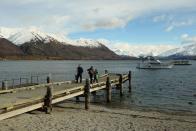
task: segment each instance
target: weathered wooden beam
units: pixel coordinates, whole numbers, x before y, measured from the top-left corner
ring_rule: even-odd
[[[78,96],[76,96],[76,102],[79,102],[80,101],[80,97]]]
[[[103,81],[99,83],[95,84],[92,85],[92,88],[90,88],[90,85],[88,80],[86,81],[86,85],[85,87],[80,85],[75,85],[79,87],[76,87],[55,92],[54,91],[53,97],[51,100],[51,102],[52,104],[60,102],[65,100],[71,98],[85,94],[85,109],[89,109],[90,96],[90,92],[92,92],[100,90],[106,88],[106,83],[104,79],[103,80]],[[3,113],[5,114],[0,114],[0,118],[4,119],[20,114],[37,109],[43,107],[44,103],[44,100],[42,96],[39,96],[39,99],[32,98],[25,101],[21,101],[18,103],[14,103],[13,105],[7,106],[8,111]],[[56,84],[57,86],[60,84],[68,84],[65,82],[59,82],[55,83],[50,83],[33,86],[24,89],[33,89],[39,87],[43,87],[50,86]],[[115,78],[117,77],[111,77],[113,78],[111,82],[111,84],[112,86],[120,83],[119,79]],[[51,82],[51,78],[50,80],[46,80],[49,82]],[[123,78],[125,77],[123,74]],[[27,106],[29,107],[26,107]]]
[[[96,94],[96,91],[92,92],[92,94],[95,98]]]
[[[53,104],[66,100],[80,95],[84,94],[84,91],[80,91],[72,94],[67,95],[57,98],[56,98],[52,100],[52,104]]]
[[[67,89],[66,89],[59,91],[54,92],[53,94],[56,96],[57,95],[66,94],[67,95],[72,94],[72,92],[84,91],[84,86],[77,86],[79,87],[75,87]],[[92,92],[104,89],[106,84],[105,85],[102,81],[100,85],[99,83],[100,86],[96,86],[96,89],[95,87],[90,89],[90,92]],[[29,98],[27,101],[22,101],[15,103],[14,103],[13,107],[14,106],[18,104],[22,104],[20,103],[23,102],[21,103],[29,102]],[[116,81],[115,84],[113,79],[113,82],[111,82],[113,86],[119,83],[117,82],[119,81],[114,80]],[[29,87],[29,89],[35,89],[34,86],[30,86],[32,87]],[[2,107],[6,107],[2,105],[1,107],[4,108]],[[34,100],[36,99],[32,99],[30,100]],[[44,87],[46,87],[45,85]],[[41,96],[40,97],[41,99]]]
[[[0,91],[0,94],[6,93],[10,93],[19,91],[33,89],[46,86],[51,85],[58,85],[67,84],[71,84],[75,82],[72,81],[65,81],[61,82],[55,82],[43,84],[36,85],[24,87],[17,88],[13,89],[8,89],[6,92],[5,90],[3,91],[4,90]],[[108,76],[108,74],[103,74],[105,75],[101,75],[100,78],[102,78]],[[95,85],[97,84],[93,84],[93,86]]]
[[[47,83],[51,83],[51,75],[47,76],[47,80],[46,78]]]
[[[128,89],[129,87],[129,92],[133,91],[132,90],[131,83],[131,79],[132,75],[131,77],[131,71],[129,71],[128,78],[129,84]]]
[[[85,102],[85,109],[88,110],[89,109],[90,97],[90,86],[89,79],[86,79],[86,83],[84,88]]]
[[[29,101],[28,99],[28,102],[26,100],[25,104],[26,102],[28,106],[29,107],[22,107],[18,109],[13,110],[8,112],[6,112],[2,114],[0,114],[0,120],[3,120],[17,115],[27,112],[35,110],[39,108],[42,108],[44,104],[44,102],[36,103],[38,104],[29,105],[28,103],[32,103],[34,101]],[[67,95],[57,98],[56,98],[52,100],[52,104],[53,104],[63,101],[67,99],[71,99],[70,98],[84,94],[84,91],[79,91],[81,92],[72,93],[74,94]],[[12,107],[11,104],[8,108]],[[14,108],[13,106],[12,110]],[[41,99],[40,97],[39,99]],[[21,102],[20,104],[22,104]],[[37,99],[38,101],[38,98]]]
[[[7,81],[3,81],[2,84],[2,90],[7,90],[8,88],[8,86]]]
[[[106,86],[106,91],[107,97],[106,95],[107,99],[107,102],[110,103],[111,101],[111,82],[109,77],[107,77]]]
[[[123,88],[122,90],[123,86],[123,78],[122,74],[120,74],[119,79],[119,83],[120,95],[122,98],[123,94]]]
[[[42,107],[43,105],[43,103],[40,103],[33,105],[19,109],[8,112],[1,114],[0,115],[0,120],[3,120],[11,117],[16,116],[20,114],[34,110],[35,110]]]
[[[43,107],[44,111],[48,114],[49,113],[51,113],[52,109],[52,87],[51,86],[47,86],[47,90],[46,94],[44,98],[44,103]]]
[[[47,86],[47,89],[46,94],[44,98],[44,104],[43,109],[44,109],[46,113],[51,113],[52,109],[52,86]],[[47,78],[47,83],[51,83],[51,78],[49,75]]]
[[[11,93],[24,90],[28,90],[38,88],[47,86],[52,85],[57,85],[66,84],[70,84],[73,82],[71,81],[66,81],[62,82],[59,82],[49,83],[36,85],[24,87],[12,89],[5,90],[1,90],[0,93],[1,94],[7,93]]]

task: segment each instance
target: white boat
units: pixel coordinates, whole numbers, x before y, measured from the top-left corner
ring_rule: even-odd
[[[138,63],[137,68],[140,69],[169,69],[173,67],[173,63],[167,62],[161,62],[160,60],[156,60],[154,57],[150,56],[147,57]]]
[[[174,63],[172,64],[177,65],[191,65],[191,63],[187,60],[176,60],[172,62]]]

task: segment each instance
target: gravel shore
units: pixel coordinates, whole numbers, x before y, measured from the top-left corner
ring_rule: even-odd
[[[130,109],[108,108],[101,105],[95,105],[91,104],[89,111],[84,110],[84,103],[74,103],[66,102],[54,106],[52,114],[46,114],[40,111],[34,111],[17,116],[6,120],[0,121],[0,131],[66,131],[64,130],[71,131],[196,131],[196,114],[188,114],[164,113],[156,111],[145,111]]]

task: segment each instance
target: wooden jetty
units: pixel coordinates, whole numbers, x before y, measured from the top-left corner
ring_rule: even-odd
[[[108,73],[103,75],[99,78],[99,82],[97,83],[90,84],[88,79],[85,80],[81,83],[75,83],[75,81],[52,82],[51,81],[50,77],[47,77],[47,84],[41,84],[30,86],[12,89],[7,89],[6,84],[6,82],[2,83],[3,87],[4,90],[0,90],[0,120],[3,120],[23,113],[35,110],[41,108],[46,110],[46,112],[49,112],[49,108],[52,108],[51,105],[57,103],[61,102],[68,99],[75,97],[79,100],[79,97],[85,97],[85,109],[88,110],[89,108],[90,97],[90,93],[95,93],[100,90],[105,90],[107,95],[106,101],[109,102],[111,101],[111,92],[112,88],[118,88],[120,96],[122,96],[123,84],[124,82],[129,81],[129,91],[131,91],[131,72],[127,73],[129,74],[108,74]]]

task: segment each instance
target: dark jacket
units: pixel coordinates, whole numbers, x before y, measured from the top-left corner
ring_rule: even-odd
[[[83,68],[79,66],[77,69],[77,74],[82,74],[83,72]]]
[[[86,71],[88,71],[89,75],[93,75],[94,73],[94,72],[93,68],[90,68]]]

